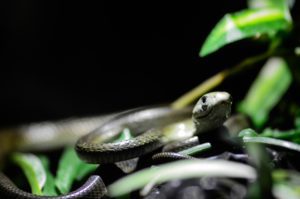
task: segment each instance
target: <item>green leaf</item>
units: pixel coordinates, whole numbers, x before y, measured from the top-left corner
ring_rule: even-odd
[[[56,175],[55,183],[57,187],[61,194],[65,194],[69,192],[71,189],[73,183],[76,178],[78,169],[78,165],[80,164],[80,161],[77,156],[73,148],[70,147],[65,149],[59,162],[58,169]]]
[[[269,137],[279,139],[281,139],[293,141],[294,139],[298,139],[300,136],[300,129],[292,129],[283,131],[275,129],[266,128],[260,135],[261,136],[265,137]]]
[[[290,72],[286,62],[281,58],[271,58],[263,67],[258,76],[255,80],[247,94],[245,98],[238,107],[239,112],[241,112],[251,117],[252,121],[253,121],[255,126],[259,128],[262,127],[267,120],[268,119],[268,115],[272,108],[277,104],[289,87],[292,81],[292,76]]]
[[[247,198],[271,198],[272,196],[272,186],[271,167],[269,158],[266,149],[262,146],[258,144],[254,143],[251,143],[246,145],[247,152],[249,156],[249,160],[251,161],[251,165],[255,166],[258,178],[250,185],[249,190],[247,196]],[[243,140],[248,137],[246,135],[243,139]],[[249,137],[252,138],[258,138],[256,137]]]
[[[248,7],[251,8],[264,8],[273,7],[278,8],[284,10],[288,10],[288,9],[293,7],[295,3],[295,0],[248,0]]]
[[[291,23],[290,19],[291,18],[287,19],[286,13],[280,9],[271,7],[270,8],[256,9],[249,9],[234,13],[230,14],[226,14],[217,24],[211,32],[205,41],[202,47],[200,52],[200,56],[203,57],[214,52],[224,46],[239,40],[263,34],[266,34],[272,37],[279,31],[287,31],[291,28]]]
[[[205,142],[207,143],[200,144],[189,148],[181,151],[179,153],[184,155],[188,155],[192,156],[208,150],[211,148],[211,144],[209,142]]]
[[[300,174],[294,170],[283,170],[279,169],[281,170],[276,170],[272,172],[272,176],[275,183],[273,187],[273,193],[276,198],[283,198],[296,199],[300,198]]]
[[[40,195],[42,195],[42,188],[44,187],[46,180],[46,172],[44,168],[40,159],[36,156],[32,154],[28,153],[13,153],[11,157],[13,163],[14,163],[20,167],[24,173],[30,185],[33,194]]]
[[[89,174],[95,171],[99,165],[91,164],[87,164],[83,162],[80,163],[82,164],[80,164],[76,179],[78,181],[82,180],[85,177]]]
[[[291,15],[289,9],[289,8],[293,7],[294,3],[294,1],[290,0],[248,0],[248,7],[251,8],[275,8],[279,9],[283,12],[286,19],[286,20],[291,22],[292,20]]]
[[[72,185],[76,179],[81,179],[98,167],[95,165],[90,165],[85,163],[79,159],[73,147],[69,147],[65,149],[59,162],[57,173],[55,180],[56,187],[57,187],[61,194],[65,194],[69,192],[70,192]]]
[[[239,132],[238,137],[244,138],[242,137],[246,136],[250,137],[254,137],[258,136],[257,131],[256,133],[253,129],[249,128],[245,128],[247,129],[243,129],[243,130]]]
[[[40,156],[41,161],[45,169],[46,173],[46,181],[42,191],[44,196],[57,196],[58,194],[55,188],[55,182],[54,177],[50,171],[49,164],[49,159],[45,156]]]
[[[131,139],[132,137],[133,139],[133,136],[129,128],[124,128],[122,132],[121,130],[119,137],[115,140],[114,139],[114,143],[115,143]]]

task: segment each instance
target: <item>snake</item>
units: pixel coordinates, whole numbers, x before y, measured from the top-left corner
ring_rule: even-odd
[[[71,118],[58,121],[48,121],[23,125],[15,127],[4,128],[0,130],[0,161],[4,161],[6,155],[14,151],[32,152],[33,151],[44,151],[52,149],[61,148],[67,145],[74,145],[74,144],[78,138],[88,133],[103,123],[115,116],[117,114],[109,114],[105,115],[79,118]],[[75,199],[80,198],[85,199],[99,199],[107,193],[105,185],[100,176],[94,175],[90,176],[82,186],[75,190],[65,195],[57,196],[41,196],[26,192],[20,189],[2,172],[0,172],[0,198],[15,199],[42,199],[46,198],[57,199]]]
[[[145,109],[137,109],[123,113],[114,118],[107,123],[95,129],[95,130],[79,139],[76,144],[75,149],[79,157],[83,160],[89,163],[94,163],[101,164],[112,163],[131,159],[151,152],[161,147],[170,141],[167,135],[163,133],[162,127],[184,120],[190,119],[191,115],[194,126],[193,136],[214,129],[222,125],[229,116],[231,112],[232,98],[229,93],[219,91],[217,92],[211,92],[206,94],[201,97],[193,108],[189,107],[177,110],[175,110],[168,106],[152,107]],[[113,142],[124,128],[129,128],[133,133],[134,138],[118,142]]]
[[[52,122],[25,126],[0,133],[0,136],[5,135],[6,143],[3,148],[4,154],[16,149],[19,150],[47,150],[46,143],[50,142],[47,136],[39,136],[43,133],[48,134],[53,138],[58,138],[68,132],[70,137],[71,141],[60,139],[71,145],[76,138],[75,149],[78,155],[84,162],[102,164],[113,163],[132,159],[154,151],[167,143],[171,142],[163,131],[163,127],[184,120],[192,119],[194,126],[193,136],[218,127],[230,116],[232,100],[230,94],[226,92],[211,92],[202,96],[193,108],[189,107],[177,110],[167,105],[149,107],[145,107],[133,109],[116,114],[85,120],[74,120],[59,122]],[[0,196],[5,196],[5,198],[13,198],[28,199],[49,198],[62,199],[89,198],[93,199],[98,198],[104,195],[106,191],[104,184],[99,176],[92,176],[78,189],[66,195],[53,197],[34,195],[23,191],[16,187],[4,173],[0,173]],[[113,142],[124,128],[129,128],[133,133],[134,137],[128,140],[117,142]],[[59,141],[54,148],[66,144]],[[41,143],[45,142],[44,147]],[[9,133],[16,131],[18,133]],[[54,135],[50,135],[51,131]]]

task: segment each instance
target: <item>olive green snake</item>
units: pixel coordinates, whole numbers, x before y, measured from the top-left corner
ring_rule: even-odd
[[[6,154],[12,150],[46,150],[50,147],[60,147],[66,144],[73,144],[76,140],[75,149],[80,158],[85,161],[91,163],[113,163],[138,157],[151,152],[161,147],[170,141],[164,134],[162,130],[164,126],[192,118],[194,126],[193,136],[220,126],[230,116],[232,100],[230,95],[226,92],[212,92],[202,96],[193,109],[190,107],[178,110],[175,110],[168,106],[158,106],[139,108],[116,114],[88,119],[83,119],[29,125],[21,127],[17,129],[13,128],[0,133],[0,146],[2,146],[0,156]],[[106,193],[104,184],[99,176],[91,176],[85,184],[77,190],[65,196],[49,197],[61,199],[66,198],[74,199],[77,198],[98,198]],[[18,198],[22,199],[49,198],[45,196],[38,196],[27,193],[14,186],[4,174],[0,172],[0,196],[4,195],[7,198]],[[133,132],[134,138],[118,142],[112,142],[124,128],[128,128]],[[51,140],[56,140],[55,145],[49,144]],[[48,134],[51,137],[44,136]]]

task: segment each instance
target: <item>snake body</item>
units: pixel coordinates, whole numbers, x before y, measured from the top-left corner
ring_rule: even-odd
[[[102,180],[99,176],[94,175],[88,178],[88,179],[81,187],[76,190],[65,195],[59,196],[40,196],[29,193],[22,190],[18,188],[2,173],[0,173],[0,194],[1,198],[10,199],[76,199],[94,199],[101,198],[107,192],[104,184]]]
[[[76,144],[76,150],[80,158],[90,163],[111,163],[130,159],[150,152],[162,146],[163,145],[162,138],[162,134],[159,128],[169,124],[183,120],[190,117],[191,108],[188,108],[180,110],[174,110],[166,106],[159,106],[157,107],[137,109],[123,113],[113,118],[110,122],[103,125],[96,129],[91,133],[81,138]],[[120,133],[125,128],[129,128],[132,132],[135,138],[115,143],[110,141]]]
[[[99,120],[91,124],[100,126],[88,134],[81,137],[77,142],[75,148],[79,157],[85,161],[95,163],[111,163],[126,160],[140,156],[153,151],[166,143],[163,135],[161,131],[161,127],[182,120],[192,117],[195,125],[195,135],[222,125],[224,121],[228,118],[230,112],[231,102],[231,98],[229,94],[225,92],[214,92],[207,94],[200,98],[193,110],[189,108],[178,110],[174,110],[167,106],[158,106],[154,107],[140,108],[124,112],[115,116],[111,116]],[[82,198],[88,198],[95,199],[101,197],[105,192],[103,183],[99,177],[91,176],[85,184],[77,190],[65,196],[52,197],[60,199],[69,198],[69,199]],[[35,199],[40,198],[51,198],[51,197],[39,196],[33,195],[16,188],[4,174],[0,172],[0,196],[5,196],[5,198]],[[31,149],[29,138],[27,144],[23,144],[22,137],[32,134],[33,131],[23,131],[15,137],[19,136],[17,144],[8,149]],[[128,128],[134,133],[134,138],[116,143],[113,141],[124,128]],[[71,132],[69,126],[62,123],[53,123],[51,127],[57,135],[61,135],[67,132]],[[16,143],[15,138],[10,133],[8,137],[10,143]],[[78,138],[78,134],[74,136],[70,135],[73,140]],[[49,126],[44,125],[46,130]],[[75,122],[76,125],[81,124]],[[37,144],[37,140],[33,143]],[[75,133],[78,130],[74,129]],[[88,132],[80,133],[85,134]],[[65,126],[62,128],[59,126]],[[5,148],[6,151],[10,151]]]
[[[114,118],[108,123],[101,126],[91,133],[80,138],[76,144],[75,148],[80,158],[89,163],[111,163],[130,159],[148,153],[157,149],[163,145],[164,135],[159,128],[191,117],[191,110],[192,112],[192,118],[195,125],[195,130],[194,134],[198,134],[221,126],[230,115],[232,100],[230,94],[226,92],[213,92],[204,95],[200,98],[193,110],[189,108],[178,110],[171,109],[170,107],[157,107],[145,109],[137,109],[121,114]],[[125,128],[131,129],[134,134],[135,138],[115,143],[110,141]]]
[[[109,114],[107,115],[90,117],[80,118],[74,118],[53,122],[49,122],[35,123],[27,125],[23,125],[18,127],[1,129],[0,132],[0,160],[4,159],[5,155],[14,150],[23,151],[41,151],[58,148],[73,144],[82,136],[88,133],[100,125],[112,118],[115,114]],[[0,198],[15,199],[41,199],[45,198],[58,199],[75,199],[79,198],[96,199],[101,198],[106,192],[106,188],[100,176],[92,176],[80,187],[76,190],[65,195],[53,197],[47,196],[39,196],[24,191],[15,186],[13,183],[4,173],[0,172]]]

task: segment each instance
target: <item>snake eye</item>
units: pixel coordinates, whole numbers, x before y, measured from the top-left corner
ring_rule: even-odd
[[[208,97],[204,96],[201,98],[203,103],[206,103],[207,98]]]

